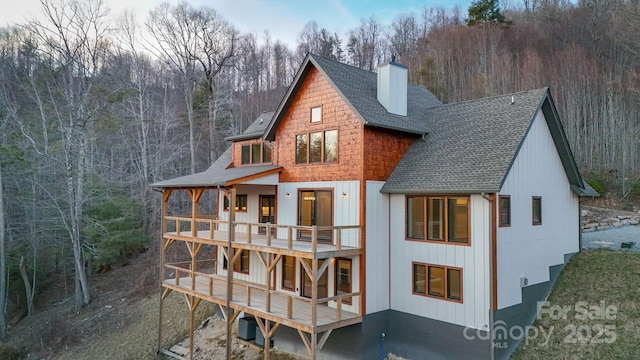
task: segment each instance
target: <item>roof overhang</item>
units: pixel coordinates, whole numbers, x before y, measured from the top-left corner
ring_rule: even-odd
[[[259,166],[251,166],[223,169],[209,169],[203,172],[158,182],[148,186],[155,188],[209,188],[226,187],[231,186],[262,177],[281,172],[284,168],[268,165],[263,165]]]
[[[227,141],[233,141],[246,140],[257,139],[263,136],[263,132],[253,132],[255,133],[242,134],[230,136],[223,138]]]
[[[446,194],[455,195],[484,194],[496,193],[499,191],[495,189],[487,189],[483,190],[477,189],[457,189],[453,190],[439,189],[399,189],[385,190],[384,187],[379,191],[382,193],[392,194],[415,195],[428,195],[432,194],[439,195],[448,195]]]

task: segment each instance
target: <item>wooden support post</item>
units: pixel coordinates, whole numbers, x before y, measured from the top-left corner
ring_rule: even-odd
[[[311,307],[312,305],[311,314],[311,327],[315,328],[317,321],[317,310],[318,288],[317,290],[318,280],[317,276],[318,272],[318,260],[314,258],[312,261],[312,269],[311,274],[312,274],[311,278],[312,282],[312,296]],[[314,332],[314,340],[315,338],[315,330]],[[315,233],[314,236],[315,238]],[[315,355],[315,350],[314,353]]]
[[[342,235],[341,227],[337,227],[336,230],[336,248],[338,251],[341,250],[342,245],[341,242],[341,233]]]
[[[314,331],[315,332],[311,333],[311,341],[312,357],[313,360],[316,360],[317,344],[318,344],[317,339],[317,334],[314,329]]]
[[[317,251],[317,234],[318,232],[317,225],[313,225],[312,228],[312,252],[315,254]]]
[[[252,227],[250,223],[246,225],[247,227],[247,244],[251,244],[252,242]]]
[[[232,244],[234,241],[235,231],[234,227],[236,199],[236,188],[232,187],[229,192],[230,203],[229,210],[229,222],[228,241],[227,248],[228,252],[227,281],[226,308],[227,314],[226,318],[227,318],[226,336],[227,340],[226,347],[226,359],[231,360],[231,317],[230,310],[231,312],[230,304],[232,300],[233,280],[233,266],[232,262],[234,250]]]
[[[271,270],[273,269],[271,266],[271,254],[266,253],[265,274],[266,272],[265,279],[265,309],[267,313],[271,312],[271,297],[270,286]],[[269,239],[270,233],[269,227],[267,227],[268,232],[267,233],[267,239]]]
[[[292,248],[292,228],[293,227],[289,226],[287,228],[287,248],[290,249]]]
[[[265,328],[264,341],[265,339],[264,348],[264,360],[269,360],[270,351],[271,335],[271,331],[270,333],[271,327],[271,323],[270,321],[265,319]]]
[[[268,222],[266,224],[266,246],[270,247],[271,245],[271,224],[272,223]]]
[[[287,296],[287,318],[290,319],[292,318],[292,312],[293,302],[292,304],[293,299],[291,296]]]

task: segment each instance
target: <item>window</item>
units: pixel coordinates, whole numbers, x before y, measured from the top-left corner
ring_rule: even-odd
[[[413,263],[413,293],[415,294],[455,301],[462,302],[462,269],[458,268],[418,263]]]
[[[308,151],[307,142],[307,134],[302,134],[300,135],[296,135],[296,150],[295,163],[297,164],[306,163],[307,161],[307,149]]]
[[[426,296],[426,267],[424,264],[420,264],[414,263],[413,266],[413,293],[421,294]]]
[[[243,145],[241,149],[241,164],[248,164],[250,163],[251,153],[251,149],[250,145]]]
[[[301,273],[301,279],[302,291],[301,295],[304,297],[311,298],[312,296],[312,283],[311,279],[307,273],[301,265],[300,269]],[[320,299],[326,298],[328,293],[327,291],[328,287],[328,271],[325,270],[322,275],[317,282],[317,298]],[[302,259],[302,261],[305,261],[310,269],[312,268],[312,259]],[[324,262],[330,260],[318,259],[318,268],[321,268]]]
[[[351,281],[352,275],[352,263],[351,259],[338,258],[336,261],[335,277],[336,275],[335,284],[335,294],[338,295],[344,294],[348,294],[352,293],[352,285]],[[351,304],[353,299],[349,298],[343,298],[341,303],[347,304]]]
[[[500,195],[499,198],[499,226],[503,227],[507,227],[511,225],[511,211],[510,196]]]
[[[542,223],[542,215],[541,217],[542,208],[541,206],[542,198],[538,196],[533,196],[532,199],[532,224],[535,225],[541,225]]]
[[[241,150],[241,165],[250,164],[254,164],[271,163],[272,159],[272,147],[270,143],[266,142],[257,143],[242,145]]]
[[[318,227],[329,226],[333,226],[333,194],[332,190],[301,190],[299,193],[299,214],[298,225],[305,226],[310,226],[317,225]],[[332,230],[317,230],[317,238],[318,242],[331,242],[332,238]],[[299,230],[299,239],[312,240],[312,230]]]
[[[251,163],[254,164],[261,163],[261,144],[259,143],[255,144],[252,144],[252,148]]]
[[[324,162],[333,162],[337,161],[337,130],[324,131]]]
[[[469,197],[453,197],[407,196],[406,205],[406,238],[409,239],[433,241],[453,243],[469,244],[470,237],[469,232]]]
[[[234,272],[238,272],[248,274],[249,272],[249,260],[250,254],[249,250],[235,249],[238,251],[242,251],[238,259],[235,263],[233,268]],[[223,269],[227,270],[228,264],[226,254],[223,257]]]
[[[285,255],[282,259],[282,288],[287,290],[294,291],[295,287],[295,265],[296,261],[295,257]]]
[[[247,195],[236,195],[236,203],[235,210],[237,211],[246,212],[247,210]],[[225,194],[223,197],[223,209],[224,211],[228,211],[230,206],[229,201],[228,195]]]
[[[322,118],[322,108],[320,107],[315,107],[311,108],[311,114],[310,119],[311,123],[316,123],[321,122]]]
[[[297,164],[329,162],[336,162],[338,154],[338,134],[337,130],[329,130],[322,132],[316,132],[296,135],[296,148],[295,163]]]

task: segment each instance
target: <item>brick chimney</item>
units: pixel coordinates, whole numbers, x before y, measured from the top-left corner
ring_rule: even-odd
[[[407,68],[395,62],[395,53],[390,62],[378,66],[377,73],[377,99],[385,108],[390,113],[403,116],[407,116],[407,91],[408,75]]]

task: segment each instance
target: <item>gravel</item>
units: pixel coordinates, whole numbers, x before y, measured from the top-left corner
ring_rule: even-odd
[[[622,242],[633,242],[635,243],[630,250],[637,252],[640,252],[640,226],[635,225],[631,225],[604,230],[583,233],[582,237],[583,241],[583,248],[609,248],[615,250],[620,250]]]

